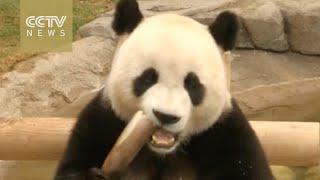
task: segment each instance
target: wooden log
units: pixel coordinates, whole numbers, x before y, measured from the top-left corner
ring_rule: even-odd
[[[320,163],[320,128],[319,123],[297,122],[285,122],[263,121],[251,121],[251,124],[255,131],[259,139],[270,162],[274,165],[301,166],[307,166],[316,165]]]
[[[70,131],[73,126],[75,121],[74,119],[54,118],[38,118],[8,119],[0,118],[0,159],[3,160],[55,160],[59,159],[65,147]]]
[[[75,121],[74,119],[58,118],[36,118],[8,119],[0,118],[0,160],[55,160],[59,159],[65,147],[71,129]],[[281,122],[261,121],[251,122],[261,142],[271,164],[275,165],[298,166],[308,166],[317,165],[320,161],[320,127],[319,123],[313,122]]]

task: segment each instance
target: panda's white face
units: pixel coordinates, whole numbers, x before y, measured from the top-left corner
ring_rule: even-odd
[[[124,119],[129,120],[138,110],[142,110],[159,128],[155,133],[149,146],[154,151],[162,154],[169,153],[175,150],[181,142],[187,140],[190,136],[203,131],[212,125],[226,109],[231,108],[231,97],[227,85],[226,75],[222,58],[219,50],[207,27],[189,18],[177,15],[169,14],[163,14],[144,19],[141,23],[128,37],[117,50],[113,62],[111,71],[107,81],[106,93],[111,102],[112,107],[119,116]]]

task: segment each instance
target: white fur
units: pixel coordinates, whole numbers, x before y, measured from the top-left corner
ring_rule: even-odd
[[[192,105],[188,94],[183,87],[167,87],[166,84],[159,80],[159,83],[150,88],[142,98],[142,108],[147,116],[156,124],[160,125],[159,122],[153,113],[153,109],[163,112],[167,114],[171,114],[181,118],[177,123],[168,126],[164,126],[164,128],[171,132],[178,133],[184,129],[190,116]]]
[[[110,100],[113,108],[118,115],[125,119],[130,119],[136,111],[143,110],[150,119],[158,125],[159,122],[152,113],[153,108],[169,114],[173,114],[182,118],[178,123],[163,127],[172,132],[179,133],[181,139],[187,138],[208,128],[215,122],[224,111],[231,107],[231,97],[228,86],[225,69],[220,51],[211,35],[205,26],[187,17],[171,14],[163,14],[144,19],[138,27],[128,37],[118,49],[114,58],[111,71],[107,81],[106,93]],[[205,87],[206,91],[202,103],[198,106],[193,106],[187,92],[184,88],[184,79],[189,72],[193,72],[197,74],[201,82]],[[149,89],[139,98],[133,94],[133,80],[138,76],[146,69],[151,67],[155,68],[159,75],[159,79],[157,83]]]

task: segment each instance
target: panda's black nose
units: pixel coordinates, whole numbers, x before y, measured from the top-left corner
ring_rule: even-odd
[[[172,124],[177,123],[180,119],[181,118],[174,115],[164,113],[153,109],[153,112],[154,114],[157,118],[162,124]]]

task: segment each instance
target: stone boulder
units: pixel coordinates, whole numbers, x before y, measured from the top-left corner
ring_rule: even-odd
[[[293,3],[294,4],[286,7],[288,8],[282,8],[285,15],[287,26],[288,32],[288,36],[292,50],[305,54],[318,55],[320,54],[320,1],[316,0],[308,0],[311,2],[306,2],[297,4]]]
[[[117,37],[111,27],[112,17],[111,17],[105,16],[107,17],[100,17],[84,25],[79,28],[77,36],[81,38],[83,37],[96,36],[107,38],[113,40]]]
[[[73,51],[69,52],[49,53],[38,56],[24,62],[15,67],[14,71],[5,74],[0,77],[0,116],[41,116],[46,114],[75,101],[81,94],[89,90],[100,87],[102,82],[109,70],[114,48],[114,44],[112,40],[92,36],[73,43]]]
[[[279,8],[273,2],[267,1],[266,3],[260,6],[256,7],[252,9],[243,10],[241,15],[244,23],[245,28],[251,36],[251,40],[256,47],[262,49],[266,49],[276,51],[285,51],[289,49],[289,47],[284,29],[284,22],[283,17]]]

